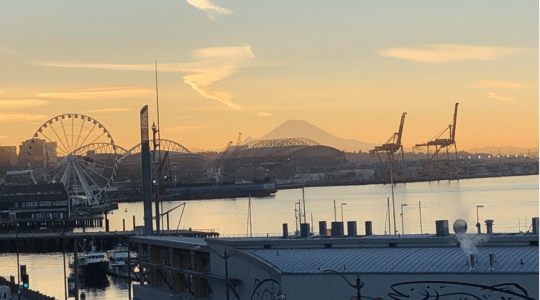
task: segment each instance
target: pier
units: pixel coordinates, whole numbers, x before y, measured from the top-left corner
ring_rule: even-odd
[[[0,253],[16,253],[18,248],[18,253],[47,253],[67,251],[72,252],[74,243],[92,242],[98,249],[104,250],[109,250],[119,243],[127,241],[129,237],[141,234],[136,230],[134,231],[89,232],[74,233],[72,232],[14,233],[4,234],[0,235]],[[161,235],[167,235],[193,237],[218,237],[219,233],[214,231],[192,230],[165,230],[160,232]]]

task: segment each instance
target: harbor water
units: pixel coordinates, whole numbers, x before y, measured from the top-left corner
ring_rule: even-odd
[[[394,218],[391,213],[389,230],[388,203],[391,212],[395,211],[395,230],[400,234],[435,233],[435,220],[448,220],[450,227],[456,219],[464,219],[468,224],[468,232],[476,232],[477,213],[485,233],[485,219],[493,219],[493,232],[524,232],[530,229],[531,219],[539,215],[539,176],[527,176],[505,177],[399,184],[394,186],[394,206],[392,202],[392,185],[379,185],[316,187],[302,189],[280,190],[273,197],[251,198],[251,215],[253,236],[280,235],[283,223],[288,223],[289,232],[295,231],[297,219],[296,209],[303,209],[305,199],[306,222],[314,224],[313,229],[318,232],[318,221],[327,221],[328,227],[332,221],[357,221],[359,234],[364,234],[364,221],[372,221],[373,234],[393,233],[394,229]],[[162,208],[164,212],[177,207],[169,213],[168,224],[166,216],[162,223],[164,228],[174,229],[213,230],[219,232],[221,236],[247,236],[249,198],[192,201],[180,206],[184,201],[163,202]],[[30,275],[30,288],[58,299],[64,299],[64,266],[62,253],[46,254],[20,254],[20,264],[25,264]],[[135,226],[143,226],[143,203],[120,203],[119,209],[108,215],[110,231],[132,230],[135,215]],[[87,299],[128,299],[127,280],[109,277],[109,286],[84,290]],[[17,275],[17,262],[15,254],[0,254],[0,276]],[[66,254],[66,267],[72,254]],[[104,230],[104,228],[94,228],[90,230]]]

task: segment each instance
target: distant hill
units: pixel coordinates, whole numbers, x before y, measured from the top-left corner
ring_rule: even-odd
[[[502,155],[514,155],[527,154],[528,150],[530,155],[534,155],[533,154],[537,155],[539,151],[539,147],[531,148],[522,148],[510,146],[502,147],[498,147],[491,146],[487,147],[476,147],[469,150],[466,152],[473,153],[491,153],[494,155],[496,155],[500,153]]]
[[[314,125],[302,120],[288,120],[257,140],[292,138],[299,138],[299,137],[311,139],[323,145],[334,147],[334,148],[350,152],[356,151],[357,152],[361,149],[364,153],[375,147],[375,144],[367,143],[353,139],[343,139],[325,131]],[[250,137],[243,141],[244,144],[257,139]]]

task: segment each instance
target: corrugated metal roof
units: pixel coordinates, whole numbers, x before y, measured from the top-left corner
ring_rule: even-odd
[[[174,236],[133,236],[129,239],[134,242],[138,242],[147,244],[158,245],[167,247],[178,248],[191,248],[199,246],[204,248],[208,243],[202,238],[196,237]]]
[[[320,273],[320,270],[333,270],[348,273],[466,273],[474,272],[510,273],[539,273],[539,256],[538,247],[528,246],[526,247],[481,247],[476,249],[477,263],[475,270],[470,269],[469,256],[462,249],[455,247],[411,248],[349,248],[309,249],[261,249],[244,251],[270,264],[283,273]],[[495,254],[496,260],[495,269],[490,270],[489,259],[489,253]]]

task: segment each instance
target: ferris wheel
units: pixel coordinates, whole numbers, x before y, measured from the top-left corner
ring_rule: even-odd
[[[28,143],[27,162],[28,169],[33,171],[35,180],[50,183],[60,182],[64,185],[69,196],[75,197],[89,205],[98,205],[102,195],[110,185],[117,169],[118,156],[123,154],[124,150],[114,144],[114,140],[108,130],[98,121],[88,116],[80,114],[63,114],[52,118],[41,125]]]

